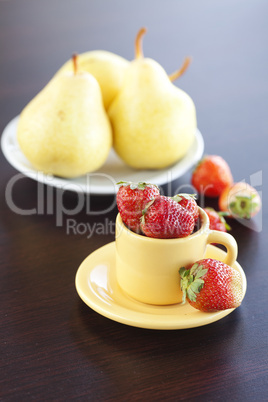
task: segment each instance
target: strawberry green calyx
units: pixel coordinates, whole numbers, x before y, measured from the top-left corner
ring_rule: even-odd
[[[217,214],[221,223],[225,226],[226,230],[229,231],[231,230],[231,226],[227,223],[224,217],[229,217],[232,215],[229,212],[225,211],[217,211],[213,208],[211,207],[207,207],[206,206],[205,211],[210,211]]]
[[[141,216],[140,220],[142,224],[145,224],[145,216],[148,210],[153,203],[154,203],[155,199],[154,197],[153,199],[148,202],[142,212],[142,216]]]
[[[228,216],[226,217],[230,216],[230,213],[226,211],[216,211],[214,208],[210,207],[205,207],[206,210],[210,211],[215,212],[221,217]]]
[[[250,195],[236,195],[229,205],[229,208],[233,216],[243,219],[250,219],[251,217],[259,207],[259,206],[258,202],[254,202],[254,198],[256,197],[256,194],[252,194]]]
[[[174,195],[176,196],[171,197],[173,200],[179,203],[184,197],[184,199],[188,199],[188,200],[192,199],[196,200],[197,199],[197,195],[195,194],[181,193],[179,194]]]
[[[128,181],[120,181],[116,183],[119,187],[124,186],[124,187],[129,186],[133,190],[137,189],[142,190],[149,187],[151,188],[155,187],[155,188],[159,189],[157,185],[149,183],[144,182],[140,182],[136,183]]]
[[[204,285],[204,280],[201,278],[207,273],[208,269],[203,269],[203,265],[198,265],[200,264],[196,263],[190,268],[192,269],[186,270],[184,267],[180,268],[179,273],[181,277],[181,289],[183,293],[182,303],[183,302],[184,304],[186,300],[186,296],[192,301],[196,301],[196,297],[199,292],[200,292]]]
[[[227,231],[230,231],[232,228],[231,227],[226,221],[224,217],[224,216],[228,217],[229,216],[230,218],[230,214],[227,212],[218,212],[218,213],[220,220],[224,225]]]

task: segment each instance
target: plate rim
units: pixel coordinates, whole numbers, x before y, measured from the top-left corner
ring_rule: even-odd
[[[114,321],[127,325],[146,329],[165,330],[177,330],[193,328],[210,324],[219,320],[225,317],[235,310],[236,308],[220,311],[213,313],[204,313],[193,308],[193,312],[204,315],[204,321],[199,319],[197,323],[193,321],[189,324],[176,321],[176,316],[173,314],[174,320],[170,322],[160,321],[156,322],[159,316],[158,314],[154,315],[147,313],[135,311],[121,305],[119,307],[119,312],[113,311],[113,307],[116,303],[109,308],[107,302],[102,301],[103,305],[93,300],[97,299],[95,293],[91,299],[90,296],[91,289],[88,285],[87,295],[80,286],[80,282],[87,271],[92,272],[93,266],[89,269],[87,266],[88,260],[96,256],[97,253],[101,254],[104,248],[109,249],[107,248],[115,249],[115,240],[99,248],[88,255],[79,266],[75,276],[75,287],[78,294],[82,301],[89,307],[99,314]],[[234,265],[242,275],[244,296],[246,295],[247,285],[246,275],[237,260]],[[140,306],[144,304],[131,298],[127,295],[118,287],[120,294],[127,299]],[[226,253],[216,246],[209,244],[208,246],[208,253],[210,249],[216,249],[218,254],[223,258]],[[163,314],[166,309],[174,308],[178,308],[178,306],[174,305],[172,306],[151,306],[152,308],[163,309]],[[136,318],[132,318],[134,313]],[[165,317],[164,313],[161,317]]]
[[[111,176],[108,177],[113,181],[112,185],[106,186],[90,185],[89,187],[85,184],[76,182],[75,179],[67,179],[54,177],[54,176],[45,174],[32,168],[22,167],[22,164],[10,153],[10,141],[12,140],[16,147],[16,152],[18,152],[25,158],[23,154],[20,150],[16,138],[16,128],[20,115],[17,115],[7,123],[2,133],[1,140],[1,148],[4,155],[9,164],[15,168],[19,172],[36,181],[53,187],[78,193],[100,195],[114,195],[117,191],[116,180]],[[185,173],[196,163],[201,159],[204,151],[204,139],[198,127],[196,130],[195,141],[192,147],[186,155],[179,161],[173,165],[167,168],[158,170],[152,170],[152,181],[155,184],[160,186],[168,183],[167,176],[170,175],[170,182],[180,177]],[[195,153],[190,161],[189,159],[190,152],[195,147],[196,147]],[[105,176],[105,173],[96,171],[91,173],[99,175]],[[142,172],[147,172],[150,170],[139,170],[142,177]],[[179,166],[179,173],[175,173]],[[113,154],[116,155],[115,151],[112,149]],[[137,170],[133,170],[133,172],[138,172]],[[171,176],[173,172],[174,177]]]

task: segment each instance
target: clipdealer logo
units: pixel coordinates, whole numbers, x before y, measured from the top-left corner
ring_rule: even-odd
[[[73,182],[64,184],[55,188],[49,185],[49,180],[52,176],[46,176],[46,184],[39,178],[43,177],[43,173],[38,177],[39,172],[36,177],[37,185],[37,190],[35,202],[35,206],[31,208],[21,208],[15,200],[15,186],[26,177],[23,173],[18,173],[11,178],[6,185],[5,194],[6,202],[10,210],[14,213],[22,216],[43,215],[55,215],[55,223],[57,227],[61,227],[66,224],[66,234],[73,234],[86,235],[89,239],[94,233],[99,234],[114,234],[114,223],[106,217],[103,223],[98,222],[88,223],[78,222],[75,218],[82,210],[89,216],[99,216],[107,214],[115,208],[116,204],[116,191],[117,187],[113,178],[108,175],[100,173],[88,174],[86,184],[82,186],[78,183]],[[91,184],[90,179],[94,177],[96,181],[96,176],[103,180],[104,178],[110,181],[110,185],[114,186],[113,196],[109,198],[108,206],[102,209],[93,210],[92,205]],[[75,196],[75,201],[72,202],[72,206],[67,207],[64,201],[66,194],[71,191]]]
[[[100,173],[91,173],[87,175],[86,187],[72,181],[71,183],[64,183],[56,188],[49,184],[49,177],[53,185],[52,176],[46,176],[46,184],[37,176],[39,174],[43,177],[42,173],[36,173],[37,189],[36,202],[35,207],[27,209],[19,207],[14,200],[14,188],[19,181],[27,177],[22,173],[17,173],[8,181],[5,191],[5,196],[6,202],[9,208],[13,213],[24,216],[37,215],[55,215],[55,223],[57,227],[66,226],[66,234],[82,235],[91,238],[93,234],[101,235],[110,234],[115,234],[115,223],[107,218],[102,222],[78,222],[75,217],[83,210],[89,216],[99,216],[107,214],[113,210],[116,206],[116,193],[118,188],[113,177]],[[93,210],[91,203],[91,186],[91,178],[97,179],[98,175],[100,179],[106,178],[114,188],[112,196],[109,200],[109,204],[106,208],[98,210]],[[174,184],[170,173],[167,177],[166,187],[164,193],[169,196],[181,193],[187,193],[191,194],[196,193],[195,189],[190,183],[180,184],[174,191]],[[262,208],[259,213],[252,219],[245,219],[233,218],[245,227],[257,232],[261,232],[262,228]],[[262,193],[261,189],[262,183],[262,171],[258,171],[250,175],[249,180],[242,180],[248,183],[257,190],[262,199]],[[75,193],[77,199],[75,205],[68,208],[64,202],[64,197],[66,192],[71,192]],[[200,194],[197,200],[198,205],[202,208],[206,207],[206,198]],[[160,185],[160,193],[163,193]]]

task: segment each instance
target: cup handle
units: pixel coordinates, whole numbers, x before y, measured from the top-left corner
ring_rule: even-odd
[[[217,243],[221,244],[225,246],[227,250],[227,254],[223,262],[228,265],[231,266],[234,264],[237,258],[238,250],[237,243],[233,236],[225,232],[218,231],[214,230],[211,230],[208,236],[207,243]]]

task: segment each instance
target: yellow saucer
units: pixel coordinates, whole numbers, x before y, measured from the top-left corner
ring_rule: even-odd
[[[187,302],[183,305],[179,304],[167,306],[157,306],[141,303],[133,299],[123,292],[117,284],[115,276],[115,241],[100,248],[88,256],[81,264],[76,274],[75,283],[78,294],[87,305],[100,314],[108,318],[121,323],[137,327],[152,329],[183,329],[196,327],[205,325],[219,320],[231,313],[234,309],[225,310],[220,312],[210,313],[205,313],[191,307]],[[226,253],[216,246],[208,245],[206,254],[206,258],[223,259]],[[245,274],[241,266],[236,262],[234,266],[242,275],[244,296],[246,292],[247,283]]]

